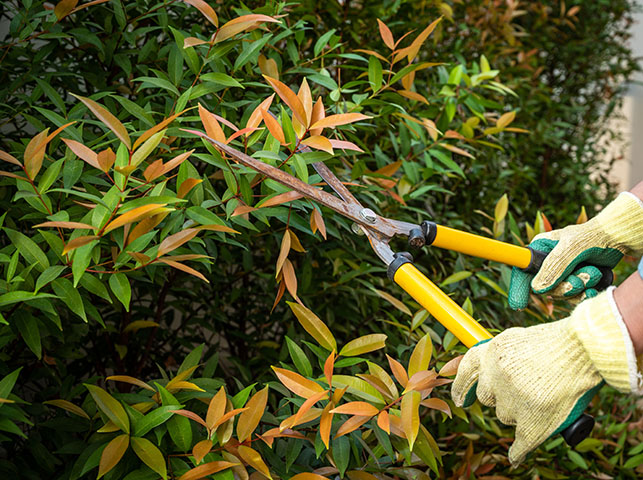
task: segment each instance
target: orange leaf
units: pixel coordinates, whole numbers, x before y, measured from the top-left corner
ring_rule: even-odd
[[[279,23],[281,21],[269,16],[258,14],[251,14],[238,17],[229,21],[220,28],[217,32],[213,43],[218,43],[231,37],[238,33],[256,26],[256,24],[265,22],[274,23]]]
[[[89,229],[94,230],[97,228],[90,225],[83,223],[78,222],[56,221],[48,221],[50,222],[45,222],[34,226],[34,228],[42,228],[49,227],[60,228],[83,229]]]
[[[161,213],[160,213],[144,219],[137,224],[132,230],[127,237],[127,244],[131,243],[137,238],[146,233],[159,224],[170,212],[166,211]]]
[[[213,429],[215,429],[221,425],[228,421],[240,413],[244,412],[249,409],[245,408],[240,408],[238,409],[234,409],[230,411],[225,413],[220,419],[216,421],[213,427]]]
[[[285,259],[282,269],[284,281],[287,289],[294,299],[298,301],[297,290],[297,278],[292,264],[289,259]]]
[[[577,216],[576,224],[580,224],[584,223],[588,221],[588,218],[585,207],[583,205],[581,208],[581,211],[578,217]]]
[[[207,430],[207,425],[205,421],[199,416],[193,412],[187,410],[179,409],[177,410],[172,410],[171,412],[188,418],[193,420],[205,427],[206,427]]]
[[[133,209],[121,215],[106,225],[103,229],[103,234],[105,234],[124,225],[135,222],[159,213],[162,208],[166,206],[166,204],[147,204]]]
[[[184,0],[184,2],[191,5],[198,9],[206,18],[206,19],[216,27],[220,24],[218,22],[218,18],[215,12],[211,6],[207,4],[204,0]]]
[[[309,86],[305,77],[304,77],[297,95],[300,100],[305,112],[306,116],[306,122],[305,127],[310,127],[313,109],[312,95]]]
[[[334,408],[330,413],[341,414],[345,414],[363,416],[367,416],[371,417],[379,413],[379,409],[371,404],[366,402],[360,401],[354,401],[346,403]]]
[[[246,124],[246,129],[255,129],[261,124],[262,118],[262,110],[268,110],[271,105],[274,98],[275,94],[272,94],[258,105],[250,116]]]
[[[271,309],[271,313],[272,313],[279,302],[283,296],[283,295],[285,291],[285,282],[281,281],[280,280],[278,291],[275,300]]]
[[[399,51],[394,60],[394,63],[398,61],[405,56],[407,57],[409,64],[413,61],[419,52],[421,47],[424,42],[433,31],[441,20],[442,16],[434,21],[421,32],[415,39],[410,46],[406,48]]]
[[[503,128],[507,127],[510,123],[512,123],[515,118],[516,114],[516,110],[515,111],[505,113],[497,120],[496,125],[499,128]]]
[[[213,224],[209,224],[211,225],[204,225],[197,228],[200,230],[204,230],[221,232],[237,234],[241,233],[225,225]]]
[[[311,125],[325,118],[325,111],[322,98],[320,95],[315,103],[313,109],[311,117]],[[311,135],[320,135],[322,132],[322,128],[318,128],[312,129],[311,127],[310,132]]]
[[[212,461],[198,466],[190,470],[181,476],[178,480],[199,480],[210,475],[231,467],[238,465],[237,463],[233,463],[225,461]]]
[[[332,142],[327,138],[323,136],[319,135],[314,135],[303,140],[301,143],[308,146],[320,150],[328,152],[326,153],[334,154]]]
[[[162,174],[166,174],[166,173],[180,165],[196,150],[192,149],[177,156],[167,162],[163,165]]]
[[[466,151],[458,147],[453,146],[453,145],[442,143],[440,143],[439,146],[455,153],[471,158],[475,158],[473,155]]]
[[[206,282],[206,283],[210,283],[205,276],[193,268],[179,262],[171,260],[167,258],[161,258],[157,260],[172,267],[192,275]]]
[[[95,240],[99,239],[100,237],[93,235],[89,236],[81,236],[74,239],[67,243],[63,249],[62,255],[64,255],[69,252],[77,248],[81,247],[90,243]]]
[[[270,207],[297,200],[303,197],[303,194],[300,193],[293,190],[285,193],[274,196],[263,202],[257,207],[259,208]]]
[[[102,170],[101,166],[98,160],[98,155],[90,149],[81,143],[70,139],[62,138],[62,140],[72,151],[76,155],[89,164],[95,168]]]
[[[195,459],[197,465],[202,461],[205,456],[209,453],[213,445],[211,439],[206,439],[197,443],[193,448],[192,453]]]
[[[419,405],[421,398],[420,392],[412,391],[402,395],[401,408],[401,412],[402,428],[409,443],[410,450],[412,450],[419,431],[420,422],[419,417]]]
[[[141,144],[150,137],[156,133],[162,130],[175,120],[178,117],[188,109],[186,109],[171,116],[165,119],[154,127],[152,127],[146,131],[134,142],[133,149],[134,150]]]
[[[342,114],[337,114],[326,117],[318,121],[311,125],[311,129],[324,128],[335,128],[336,126],[343,125],[367,119],[371,118],[371,117],[358,113],[346,113]]]
[[[148,165],[148,167],[144,170],[143,175],[147,182],[150,182],[161,175],[162,175],[164,165],[161,159],[159,159]]]
[[[551,224],[547,218],[544,213],[541,212],[541,215],[545,231],[547,232],[552,231],[553,228]]]
[[[463,357],[463,354],[452,359],[448,362],[440,369],[439,374],[442,376],[452,376],[456,374],[458,370],[458,367]]]
[[[452,416],[451,410],[448,404],[443,400],[436,398],[431,398],[425,400],[421,402],[421,406],[422,405],[428,408],[437,410],[441,411],[450,417]]]
[[[72,93],[73,96],[78,99],[87,106],[88,109],[103,123],[126,145],[128,149],[131,149],[131,141],[126,129],[120,121],[111,113],[98,103],[88,98],[77,95]]]
[[[0,159],[4,160],[15,165],[22,167],[22,165],[15,157],[4,151],[0,150]]]
[[[34,136],[29,142],[24,153],[25,164],[24,168],[29,178],[34,179],[42,167],[42,162],[44,157],[46,142],[45,142],[47,135],[49,129],[46,129]]]
[[[254,394],[248,401],[245,406],[248,409],[240,415],[238,420],[236,429],[239,442],[243,442],[247,439],[251,438],[252,434],[257,427],[266,408],[268,396],[268,386]]]
[[[411,376],[407,384],[403,393],[414,390],[417,391],[421,391],[431,387],[431,382],[437,378],[437,374],[433,371],[423,370],[415,373]]]
[[[372,386],[386,398],[390,400],[394,399],[386,385],[381,379],[373,375],[367,374],[357,374],[358,377],[364,380]]]
[[[143,381],[133,377],[124,375],[114,375],[106,378],[106,380],[117,381],[135,385],[140,387],[152,391],[156,390]]]
[[[404,387],[406,387],[408,380],[408,376],[403,366],[397,361],[392,358],[388,355],[386,355],[389,363],[390,368],[394,376],[400,384]]]
[[[306,125],[306,112],[300,100],[297,96],[288,86],[276,79],[263,75],[266,80],[273,88],[282,100],[290,108],[297,119],[302,125]]]
[[[386,433],[390,435],[390,424],[388,411],[384,410],[379,413],[379,414],[377,418],[377,423],[378,427],[385,431]]]
[[[370,420],[371,416],[360,416],[356,415],[348,419],[345,423],[341,425],[336,434],[333,438],[338,438],[355,430],[365,423]]]
[[[296,235],[292,230],[288,230],[289,233],[291,238],[291,248],[296,251],[302,253],[306,253],[306,251],[303,247],[300,241]]]
[[[179,187],[177,194],[178,198],[184,198],[196,185],[200,184],[204,180],[193,178],[188,178],[183,181]]]
[[[328,480],[327,477],[326,477],[316,474],[308,472],[303,472],[290,477],[290,480]]]
[[[387,58],[375,51],[366,49],[356,49],[355,52],[366,53],[366,54],[374,56],[382,61],[387,63],[389,62]]]
[[[140,263],[142,265],[146,265],[150,262],[151,258],[148,256],[142,253],[138,252],[134,252],[128,251],[127,253]]]
[[[323,410],[320,420],[319,428],[320,436],[323,442],[327,449],[329,449],[329,445],[330,435],[332,427],[332,422],[334,414],[330,413],[331,408],[332,409],[333,405],[332,403],[328,403]]]
[[[283,385],[285,386],[294,393],[304,398],[310,397],[325,390],[322,386],[313,381],[306,378],[294,372],[273,366],[271,367]]]
[[[336,356],[335,351],[331,351],[324,364],[324,374],[330,389],[332,386],[332,378]]]
[[[281,430],[288,428],[292,428],[302,423],[308,423],[305,421],[305,416],[314,405],[319,401],[328,398],[328,392],[329,391],[325,390],[314,395],[308,398],[301,406],[294,415],[285,420],[280,426]]]
[[[398,398],[398,390],[393,379],[390,376],[382,367],[374,363],[368,362],[369,370],[372,375],[380,379],[389,391],[389,395],[394,398]]]
[[[269,113],[265,110],[261,110],[261,113],[263,120],[272,136],[279,141],[280,144],[285,144],[285,138],[284,133],[281,126],[277,120]]]
[[[277,64],[275,60],[271,58],[267,58],[261,53],[258,58],[258,63],[260,70],[262,74],[267,75],[273,78],[279,79],[279,73]]]
[[[216,117],[199,103],[198,106],[199,115],[208,136],[222,143],[226,143],[226,136],[223,131]]]
[[[377,19],[380,35],[383,41],[388,48],[392,50],[395,48],[395,44],[393,36],[389,28],[379,19]]]
[[[121,459],[129,446],[129,434],[122,434],[111,440],[103,450],[101,454],[99,465],[99,470],[97,478],[99,479],[113,469]]]
[[[419,101],[428,105],[429,101],[422,95],[416,92],[415,92],[408,90],[398,90],[397,93],[409,99]]]
[[[100,169],[104,172],[108,172],[115,162],[116,158],[116,155],[109,146],[108,148],[100,152],[97,156],[97,160]]]
[[[192,37],[188,37],[184,39],[184,43],[183,48],[188,48],[208,43],[208,41],[199,39],[200,38]]]
[[[244,461],[254,468],[260,473],[269,479],[272,480],[267,466],[258,452],[251,448],[243,445],[239,445],[238,450],[239,454]]]
[[[311,228],[314,234],[318,228],[324,239],[327,239],[326,229],[324,221],[322,215],[318,209],[314,208],[311,214],[310,221]]]
[[[284,263],[289,253],[291,246],[291,237],[287,228],[282,237],[279,258],[278,256],[276,267],[276,276],[281,271]]]
[[[199,230],[198,228],[189,228],[169,236],[162,241],[158,249],[157,258],[176,249],[193,238],[198,234]]]
[[[331,146],[334,148],[345,150],[350,150],[359,152],[363,152],[363,150],[358,146],[352,142],[348,141],[332,139],[330,139]]]

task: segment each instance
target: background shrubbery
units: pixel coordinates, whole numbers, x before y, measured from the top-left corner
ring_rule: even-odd
[[[643,459],[639,421],[633,401],[604,388],[592,409],[599,422],[592,438],[573,451],[554,438],[512,473],[504,455],[513,435],[486,410],[453,408],[443,379],[424,378],[420,430],[413,426],[419,398],[411,391],[401,405],[374,387],[391,365],[384,352],[413,372],[428,362],[438,369],[464,350],[389,280],[365,238],[353,234],[347,221],[302,199],[292,200],[280,186],[231,165],[184,128],[230,137],[249,126],[231,143],[312,183],[320,180],[306,164],[323,159],[364,203],[385,216],[415,222],[425,219],[517,243],[527,242],[534,232],[583,220],[615,192],[604,176],[611,166],[603,142],[619,135],[606,126],[617,110],[624,83],[637,66],[626,46],[633,1],[559,2],[324,2],[272,3],[197,2],[96,1],[85,4],[64,0],[55,6],[41,2],[3,2],[2,20],[11,23],[0,53],[0,95],[3,117],[0,235],[0,421],[3,477],[12,478],[93,478],[120,459],[105,478],[180,478],[202,455],[221,480],[262,476],[258,452],[274,477],[286,478],[304,472],[362,480],[387,477],[494,478],[636,477]],[[570,306],[535,298],[532,309],[516,314],[505,307],[509,268],[434,249],[414,254],[422,269],[486,326],[497,329],[561,318]],[[334,365],[333,397],[316,405],[340,404],[341,386],[351,386],[342,401],[364,401],[393,414],[391,444],[365,405],[353,405],[369,422],[327,444],[314,406],[292,439],[265,435],[295,413],[304,400],[284,387],[288,370],[319,381],[308,383],[293,375],[303,397],[323,392],[333,359],[330,350],[366,335],[364,349],[346,349]],[[350,149],[292,155],[294,134],[306,130],[264,76],[280,79],[308,105],[305,80],[313,103],[320,97],[328,115],[352,112],[371,117],[322,132]],[[260,110],[267,107],[278,119],[285,140],[279,146],[279,129],[265,129]],[[180,408],[201,415],[207,426],[172,412]],[[268,404],[254,437],[247,431],[260,420],[249,414]],[[331,439],[350,414],[335,413]],[[222,415],[249,402],[252,407],[222,422]],[[224,24],[251,13],[251,22]],[[296,296],[308,309],[287,305]]]

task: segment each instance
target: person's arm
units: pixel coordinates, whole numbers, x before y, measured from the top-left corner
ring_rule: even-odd
[[[614,299],[619,311],[628,330],[631,338],[636,356],[643,354],[643,279],[638,272],[635,272],[614,290]]]

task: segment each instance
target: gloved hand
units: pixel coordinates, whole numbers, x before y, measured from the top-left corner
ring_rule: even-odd
[[[509,305],[514,310],[526,308],[529,298],[530,287],[537,294],[545,293],[557,297],[563,297],[571,300],[575,297],[577,302],[597,294],[593,287],[601,280],[601,272],[593,266],[577,267],[581,262],[613,268],[625,254],[639,255],[643,254],[643,202],[636,196],[628,192],[623,192],[596,216],[583,224],[571,226],[537,235],[530,245],[534,249],[549,252],[538,273],[534,276],[514,267],[512,273],[508,297]]]
[[[606,291],[579,304],[569,317],[559,321],[525,328],[510,328],[492,339],[470,349],[461,361],[452,389],[452,396],[456,406],[470,406],[477,398],[485,405],[495,407],[498,420],[507,425],[516,426],[515,440],[509,451],[509,461],[515,466],[524,460],[527,454],[552,435],[562,431],[580,416],[595,393],[604,381],[620,391],[641,393],[642,383],[633,345],[612,296],[613,286]]]

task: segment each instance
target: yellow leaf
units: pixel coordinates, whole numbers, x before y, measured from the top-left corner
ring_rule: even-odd
[[[80,416],[89,420],[90,418],[88,414],[84,410],[78,406],[66,400],[60,399],[52,400],[42,402],[45,404],[52,405],[61,408],[70,412],[76,415]]]
[[[200,230],[204,230],[221,232],[237,234],[241,233],[225,225],[213,224],[209,224],[211,225],[204,225],[197,228]]]
[[[265,110],[261,110],[261,114],[264,122],[270,133],[280,144],[286,144],[284,133],[280,124],[270,113]]]
[[[166,204],[150,204],[132,209],[121,215],[106,225],[103,230],[103,235],[115,229],[123,226],[143,219],[159,213],[162,208],[166,206]]]
[[[144,142],[150,137],[155,134],[159,131],[162,130],[172,122],[183,113],[187,110],[183,110],[165,119],[161,122],[153,127],[152,127],[146,131],[134,142],[133,149],[135,149]]]
[[[94,230],[97,228],[90,225],[84,223],[78,222],[56,221],[51,221],[35,225],[34,228],[46,228],[50,227],[55,228],[60,228],[83,229],[87,229]]]
[[[143,381],[133,377],[125,375],[114,375],[106,378],[106,380],[117,381],[135,385],[148,390],[155,392],[155,389]],[[155,322],[152,322],[157,326],[159,325]]]
[[[66,244],[62,252],[63,255],[75,249],[88,244],[95,240],[99,239],[100,237],[93,235],[88,236],[83,236],[77,237]]]
[[[458,147],[456,147],[452,145],[444,143],[440,143],[439,146],[455,153],[471,158],[475,158],[473,155],[466,151]]]
[[[193,448],[192,453],[195,459],[197,465],[202,461],[205,456],[209,453],[213,445],[211,439],[206,439],[197,443]]]
[[[121,459],[129,445],[129,435],[125,434],[122,434],[111,440],[103,450],[101,456],[99,464],[99,469],[97,479],[99,479],[113,469]]]
[[[429,134],[433,141],[436,141],[440,132],[433,121],[429,119],[423,119],[422,123]]]
[[[296,235],[292,230],[288,230],[291,238],[291,248],[296,251],[302,253],[306,253],[306,251],[303,247],[300,241]]]
[[[511,124],[515,118],[516,114],[516,111],[511,111],[513,112],[508,112],[504,114],[497,120],[496,125],[499,128],[504,128]]]
[[[85,386],[89,391],[99,409],[108,416],[109,419],[120,429],[126,433],[130,433],[130,422],[128,416],[120,402],[110,395],[108,392],[97,386],[85,384]]]
[[[377,295],[386,300],[402,312],[412,317],[412,313],[408,307],[401,301],[386,292],[382,291],[372,288],[372,289]]]
[[[311,117],[311,124],[318,122],[324,118],[325,118],[325,109],[323,103],[321,95],[315,103],[313,109]],[[310,128],[310,134],[314,136],[315,135],[321,135],[323,128]]]
[[[277,260],[276,267],[276,271],[275,276],[278,276],[289,253],[291,246],[291,237],[287,228],[282,237],[279,256]]]
[[[302,305],[291,302],[287,302],[302,326],[323,348],[332,351],[337,351],[337,345],[334,337],[326,325],[311,311]]]
[[[215,12],[211,6],[207,4],[204,0],[184,0],[184,2],[191,5],[198,9],[206,18],[206,19],[216,27],[220,24],[218,22],[218,18]]]
[[[242,443],[246,440],[250,438],[252,434],[257,427],[266,408],[268,396],[268,385],[266,387],[254,394],[246,404],[247,410],[240,415],[238,420],[236,429],[237,433],[238,441]]]
[[[279,73],[277,64],[275,60],[271,58],[267,58],[261,53],[258,58],[258,63],[261,73],[268,76],[272,78],[279,79]]]
[[[307,398],[313,396],[326,390],[323,387],[315,382],[304,377],[294,372],[273,366],[271,367],[283,385],[300,397]]]
[[[375,363],[368,362],[369,372],[376,377],[380,379],[387,388],[391,397],[396,398],[398,397],[398,391],[394,381],[386,371],[379,365]]]
[[[123,330],[123,332],[135,332],[141,329],[145,328],[158,327],[159,325],[158,323],[150,320],[135,320],[127,325]]]
[[[384,347],[388,335],[382,334],[369,334],[350,341],[343,347],[339,353],[342,356],[356,356],[376,350]]]
[[[190,470],[184,474],[179,477],[179,480],[199,480],[204,478],[210,475],[239,464],[225,461],[212,461],[198,466]]]
[[[259,23],[269,22],[270,23],[279,23],[281,21],[269,16],[258,14],[251,14],[238,17],[229,21],[220,28],[217,32],[213,43],[217,43],[227,39],[245,30],[255,27]]]
[[[331,141],[327,138],[323,136],[319,135],[314,135],[303,140],[301,143],[315,149],[321,150],[334,155],[333,145],[332,147]]]
[[[121,122],[112,114],[99,104],[92,100],[72,93],[71,95],[77,98],[103,123],[126,145],[128,149],[131,149],[131,142],[127,131]]]
[[[408,90],[398,90],[397,93],[398,93],[402,96],[408,98],[412,100],[419,101],[423,103],[428,105],[429,101],[422,95],[416,92]]]
[[[588,221],[588,217],[584,206],[582,206],[581,209],[581,211],[578,217],[577,216],[576,224],[580,224],[584,223]]]
[[[343,114],[337,114],[322,118],[313,124],[311,125],[311,129],[328,128],[335,128],[336,126],[343,125],[371,118],[371,117],[358,113],[345,113]]]
[[[416,372],[427,370],[432,354],[432,343],[429,335],[427,332],[416,345],[410,357],[408,368],[408,374],[411,378]]]
[[[224,415],[227,401],[227,397],[225,392],[225,388],[222,386],[218,392],[212,398],[209,404],[206,417],[206,423],[209,430],[213,430],[215,422]]]
[[[269,470],[267,466],[258,452],[251,448],[243,445],[238,446],[238,452],[243,460],[262,474],[269,479],[272,480]]]
[[[421,399],[421,394],[415,390],[402,395],[401,408],[401,414],[402,428],[409,443],[410,450],[412,450],[418,434],[420,422],[419,417],[419,406]]]
[[[499,222],[503,221],[507,213],[509,201],[506,192],[498,201],[496,204],[495,209],[494,215],[495,221],[499,223]]]
[[[198,234],[199,230],[198,228],[189,228],[169,236],[163,240],[159,246],[157,254],[157,258],[176,249],[193,238]]]
[[[394,50],[395,46],[394,39],[392,33],[388,27],[379,19],[377,19],[380,35],[384,43],[389,49]]]
[[[138,167],[142,161],[143,161],[151,154],[161,141],[165,134],[167,130],[162,130],[149,137],[142,145],[135,150],[131,158],[130,166]]]
[[[172,392],[182,390],[196,391],[203,392],[206,391],[195,384],[191,382],[183,381],[178,381],[170,383],[166,386],[168,391]]]
[[[379,409],[376,407],[366,402],[360,401],[354,401],[346,403],[334,408],[330,413],[339,414],[347,414],[352,415],[367,416],[371,417],[379,413]]]
[[[293,114],[302,125],[306,125],[306,112],[300,100],[297,96],[288,86],[276,79],[264,75],[264,77],[268,83],[272,86],[275,91],[286,105],[290,108]]]
[[[306,122],[305,127],[309,127],[311,123],[312,113],[313,109],[313,105],[311,92],[309,86],[305,77],[304,77],[297,95],[301,102],[304,108],[306,115]]]

